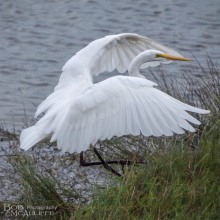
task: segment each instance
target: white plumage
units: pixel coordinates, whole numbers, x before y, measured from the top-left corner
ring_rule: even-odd
[[[55,88],[53,93],[46,98],[39,106],[35,115],[37,118],[40,114],[45,113],[35,125],[22,131],[20,138],[21,148],[26,150],[45,138],[50,138],[51,142],[56,141],[58,148],[65,152],[79,152],[87,150],[90,144],[94,144],[99,140],[109,139],[114,136],[120,136],[129,134],[138,135],[141,133],[146,136],[170,136],[174,133],[183,134],[185,129],[193,133],[195,130],[191,124],[201,124],[198,120],[191,116],[187,111],[203,114],[209,113],[209,111],[196,108],[188,105],[177,100],[155,88],[156,84],[144,78],[139,72],[139,68],[145,68],[149,66],[156,66],[162,63],[169,63],[172,57],[164,57],[164,53],[173,55],[175,59],[183,60],[187,60],[174,50],[154,42],[150,39],[136,34],[120,34],[118,35],[111,35],[94,41],[74,55],[64,66],[62,70],[63,71],[58,84]],[[115,76],[96,84],[92,84],[92,77],[106,71],[110,72],[116,69],[120,74],[128,71],[131,76]]]

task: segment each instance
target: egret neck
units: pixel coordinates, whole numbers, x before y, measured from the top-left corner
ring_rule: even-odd
[[[140,67],[143,63],[150,62],[154,61],[150,55],[150,54],[146,53],[149,51],[145,51],[141,53],[136,56],[131,62],[128,68],[128,72],[130,76],[145,78],[139,71]]]

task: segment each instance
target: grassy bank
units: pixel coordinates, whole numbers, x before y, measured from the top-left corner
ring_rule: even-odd
[[[208,130],[202,136],[197,150],[193,150],[187,145],[183,144],[165,153],[157,152],[150,155],[146,166],[133,169],[125,174],[124,178],[118,180],[118,184],[101,191],[97,191],[93,198],[93,202],[89,205],[83,206],[76,210],[72,219],[164,219],[220,219],[220,147],[219,132],[220,126],[218,125],[210,134]]]
[[[209,58],[206,67],[200,65],[191,71],[184,72],[179,80],[163,77],[167,74],[161,71],[152,75],[160,86],[160,89],[185,102],[211,110],[210,116],[199,116],[202,123],[194,134],[188,133],[168,138],[151,138],[127,136],[122,138],[114,138],[108,141],[100,142],[100,150],[106,159],[129,158],[146,161],[144,165],[127,167],[122,178],[117,177],[109,173],[104,177],[105,181],[102,185],[90,182],[92,167],[88,173],[79,173],[84,169],[79,167],[80,171],[76,170],[78,155],[62,155],[56,154],[54,149],[46,143],[38,145],[32,152],[24,153],[19,150],[18,134],[3,131],[2,135],[7,136],[9,149],[2,158],[8,166],[7,171],[10,175],[10,181],[18,184],[18,198],[13,201],[8,200],[0,202],[1,210],[6,202],[10,204],[20,204],[24,206],[47,206],[56,207],[52,216],[44,216],[45,219],[145,219],[220,219],[220,88],[220,72],[217,65]],[[87,159],[95,160],[91,152],[87,152]],[[92,178],[96,179],[99,173],[95,173]],[[120,166],[115,167],[121,172]],[[75,168],[71,163],[76,163]],[[100,168],[104,173],[108,172]],[[2,211],[2,217],[6,214]],[[43,219],[41,215],[38,219]]]

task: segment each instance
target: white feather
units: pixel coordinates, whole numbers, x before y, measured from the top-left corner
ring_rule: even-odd
[[[54,126],[53,133],[55,134],[59,149],[71,152],[79,152],[88,149],[90,143],[94,143],[100,139],[102,140],[116,136],[120,136],[129,134],[136,135],[142,133],[147,136],[158,136],[165,135],[169,136],[173,133],[182,133],[184,129],[194,132],[194,128],[187,122],[187,118],[192,123],[198,124],[198,121],[185,112],[186,108],[185,104],[165,94],[166,100],[161,95],[162,92],[152,87],[152,83],[147,80],[133,77],[120,76],[116,76],[94,85],[80,94],[75,101],[70,100],[69,106],[71,106],[63,119],[57,120],[57,126]],[[201,111],[196,108],[192,111]],[[208,113],[204,109],[202,113]],[[160,113],[165,111],[164,115]]]
[[[51,142],[56,141],[58,148],[65,152],[80,152],[88,149],[90,144],[94,144],[99,140],[111,139],[114,136],[119,136],[131,134],[138,135],[141,133],[146,136],[159,136],[164,135],[169,136],[175,133],[181,134],[186,130],[193,132],[195,130],[190,123],[198,125],[200,122],[189,114],[188,111],[204,114],[210,112],[205,110],[196,108],[181,102],[153,87],[155,83],[144,78],[140,78],[128,76],[119,76],[113,77],[96,84],[92,84],[92,76],[100,74],[101,72],[117,70],[122,73],[128,70],[135,75],[142,77],[139,73],[139,67],[155,66],[166,61],[155,59],[155,53],[167,53],[181,57],[179,53],[169,48],[154,42],[150,39],[136,34],[120,34],[118,35],[111,35],[94,41],[87,46],[66,62],[62,70],[63,72],[53,93],[46,98],[39,106],[35,115],[37,118],[40,114],[44,113],[40,120],[33,126],[22,131],[20,139],[22,149],[27,150],[34,145],[43,139],[49,137]],[[148,49],[154,49],[154,51],[150,51],[143,52]]]

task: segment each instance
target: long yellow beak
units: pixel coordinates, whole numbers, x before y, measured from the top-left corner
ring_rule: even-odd
[[[171,55],[167,54],[158,54],[157,57],[161,57],[171,60],[187,61],[192,61],[192,59],[181,57]]]

